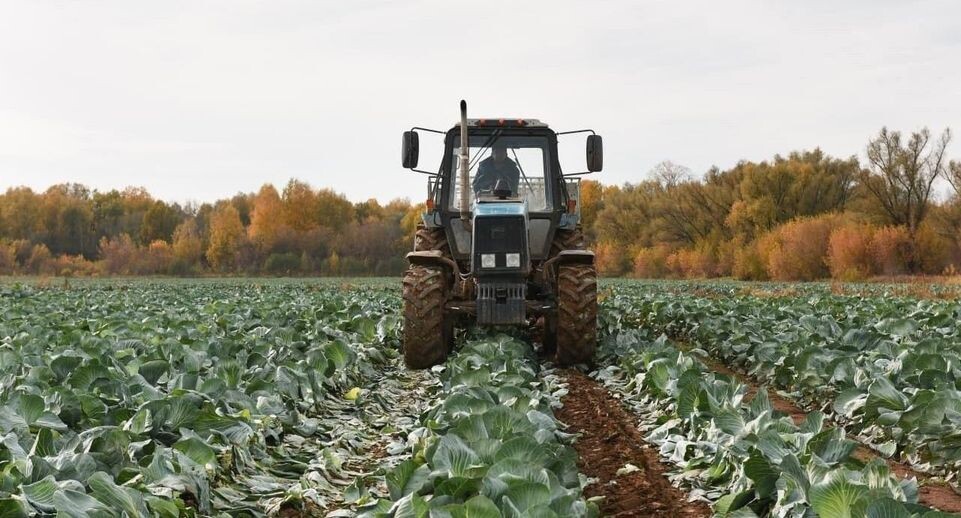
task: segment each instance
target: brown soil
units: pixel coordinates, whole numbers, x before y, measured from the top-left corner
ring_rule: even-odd
[[[932,479],[929,475],[914,470],[907,464],[890,459],[884,459],[894,474],[901,479],[916,477],[919,482],[919,503],[926,506],[952,513],[961,513],[961,495],[949,485],[942,481]],[[748,386],[748,392],[744,400],[750,401],[758,391],[758,385],[750,378],[741,374],[712,358],[699,357],[708,367],[716,372],[733,376]],[[806,413],[791,401],[775,393],[769,392],[769,397],[774,409],[789,415],[797,425],[805,419]],[[861,444],[854,452],[854,457],[864,462],[872,460],[879,457],[876,453]]]
[[[574,445],[578,455],[578,467],[582,473],[598,480],[584,489],[586,497],[605,497],[599,504],[603,516],[618,517],[711,517],[711,509],[703,502],[688,502],[686,493],[672,486],[665,476],[666,468],[659,461],[657,452],[646,443],[634,423],[634,419],[606,389],[582,373],[572,370],[564,370],[562,376],[568,384],[568,394],[562,400],[563,408],[556,412],[557,419],[569,425],[571,432],[580,434]],[[640,470],[617,476],[617,472],[627,464],[632,464]]]

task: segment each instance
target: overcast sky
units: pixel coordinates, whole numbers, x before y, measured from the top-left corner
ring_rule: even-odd
[[[424,177],[400,168],[400,133],[414,124],[447,130],[457,118],[457,100],[467,98],[471,116],[536,116],[558,129],[593,128],[605,137],[605,171],[594,176],[607,184],[640,180],[659,161],[668,159],[701,173],[712,165],[728,168],[741,159],[762,160],[797,149],[819,147],[837,156],[862,155],[866,141],[884,125],[908,131],[925,126],[961,130],[961,3],[954,0],[904,1],[596,1],[276,1],[0,1],[0,190],[18,184],[40,189],[68,180],[101,189],[138,185],[167,201],[209,201],[272,182],[280,188],[291,176],[345,193],[351,200],[424,197]],[[439,158],[424,147],[421,166],[434,168]],[[954,142],[950,155],[961,159],[961,142]]]

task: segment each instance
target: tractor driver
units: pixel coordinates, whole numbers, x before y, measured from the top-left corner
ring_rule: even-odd
[[[492,147],[492,155],[480,162],[477,173],[474,178],[472,184],[475,195],[483,191],[492,192],[499,179],[503,180],[510,187],[512,196],[517,195],[518,191],[520,175],[519,169],[513,160],[507,157],[507,149],[502,143],[495,143]]]

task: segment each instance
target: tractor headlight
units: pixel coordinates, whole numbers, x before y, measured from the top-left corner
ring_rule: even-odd
[[[494,268],[496,265],[495,258],[495,254],[481,254],[481,268]]]
[[[516,268],[520,267],[520,253],[507,253],[506,256],[506,266]]]

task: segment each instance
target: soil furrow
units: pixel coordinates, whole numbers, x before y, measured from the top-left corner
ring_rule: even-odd
[[[685,492],[671,485],[665,474],[668,470],[659,460],[657,451],[646,443],[635,424],[635,420],[605,388],[590,378],[575,370],[564,370],[557,372],[568,385],[568,394],[562,398],[563,407],[555,412],[557,418],[569,426],[569,431],[580,434],[574,445],[578,455],[578,467],[581,472],[597,481],[584,489],[585,497],[604,497],[598,504],[604,516],[619,517],[711,517],[710,507],[703,502],[688,502]]]
[[[961,513],[961,495],[949,485],[926,474],[915,470],[907,464],[891,459],[883,459],[895,475],[902,479],[916,477],[919,482],[919,491],[918,498],[920,504],[947,512],[956,513]],[[701,361],[715,372],[732,376],[748,386],[748,392],[744,400],[749,401],[758,393],[759,385],[751,378],[730,368],[713,357],[697,356]],[[773,407],[777,410],[791,416],[792,420],[797,424],[804,420],[807,413],[790,400],[781,396],[769,390],[768,394]],[[867,462],[875,458],[882,458],[869,448],[860,444],[853,454],[857,459]]]

